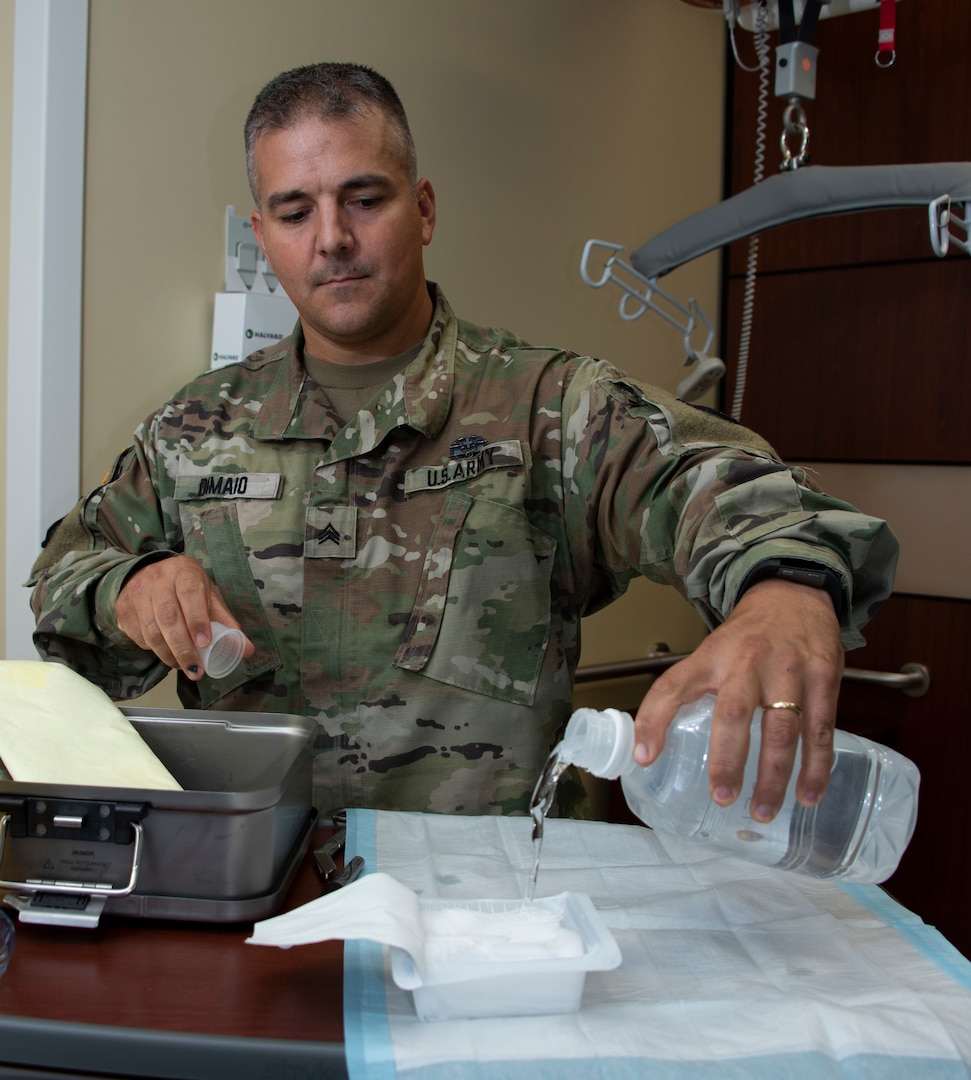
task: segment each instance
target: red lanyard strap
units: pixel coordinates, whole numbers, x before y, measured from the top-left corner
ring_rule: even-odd
[[[881,0],[880,15],[880,24],[878,38],[878,47],[875,56],[875,61],[878,67],[890,67],[896,60],[895,41],[896,15],[896,0]]]

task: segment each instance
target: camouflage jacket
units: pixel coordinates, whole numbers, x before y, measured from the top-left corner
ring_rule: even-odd
[[[292,713],[316,717],[315,799],[320,809],[351,805],[456,813],[521,813],[545,759],[569,716],[581,617],[614,600],[638,573],[678,588],[713,626],[727,614],[746,571],[768,556],[807,557],[835,570],[846,584],[845,645],[860,644],[859,628],[890,590],[897,543],[885,524],[821,494],[747,429],[632,380],[601,360],[527,344],[509,333],[460,322],[438,292],[433,320],[420,354],[349,422],[342,425],[303,368],[301,335],[199,377],[142,425],[106,483],[85,497],[52,534],[32,576],[37,648],[45,658],[64,660],[120,701],[139,695],[167,670],[118,631],[113,603],[126,576],[143,561],[183,552],[202,562],[258,650],[249,662],[221,682],[179,680],[185,707]]]

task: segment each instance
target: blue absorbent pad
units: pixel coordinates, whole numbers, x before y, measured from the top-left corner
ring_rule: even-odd
[[[537,896],[569,891],[588,894],[620,946],[624,962],[615,970],[587,974],[580,1012],[552,1016],[420,1022],[408,993],[392,984],[386,950],[370,941],[347,941],[345,948],[345,1036],[350,1080],[514,1080],[587,1080],[591,1076],[638,1080],[804,1080],[948,1080],[971,1077],[971,964],[940,935],[876,886],[839,886],[713,854],[700,845],[672,841],[642,827],[556,819],[547,822]],[[346,851],[364,856],[369,870],[387,872],[420,895],[462,899],[523,897],[533,858],[530,819],[350,811]]]

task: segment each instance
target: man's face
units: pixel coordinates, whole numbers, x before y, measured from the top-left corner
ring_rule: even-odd
[[[300,314],[309,354],[338,363],[362,363],[395,355],[417,344],[426,332],[433,311],[425,283],[421,248],[431,242],[435,221],[435,195],[427,179],[413,186],[398,157],[388,119],[376,111],[360,117],[323,120],[310,117],[284,129],[265,131],[254,144],[261,207],[251,215],[254,232],[273,270]]]

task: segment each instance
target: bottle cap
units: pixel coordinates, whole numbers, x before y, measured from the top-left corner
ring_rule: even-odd
[[[616,779],[633,767],[634,724],[632,718],[627,714],[614,709],[597,710],[588,708],[582,708],[575,711],[568,723],[560,749],[561,756],[568,762],[579,766],[599,777],[607,779]]]
[[[242,631],[230,628],[216,621],[211,621],[212,638],[209,646],[199,649],[206,674],[215,679],[223,678],[230,674],[238,665],[242,658],[245,645],[245,637]]]

